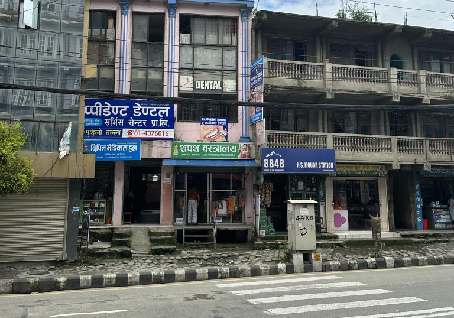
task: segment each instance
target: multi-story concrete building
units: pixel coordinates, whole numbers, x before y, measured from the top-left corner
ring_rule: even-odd
[[[75,242],[71,240],[77,237],[77,226],[78,218],[72,212],[71,206],[78,205],[81,178],[94,176],[94,157],[90,155],[83,155],[80,147],[81,143],[79,113],[80,107],[78,95],[63,94],[40,91],[13,89],[0,89],[0,121],[21,121],[28,138],[23,154],[31,159],[35,173],[35,180],[30,193],[23,195],[12,195],[0,198],[0,261],[64,259],[75,257]],[[0,82],[34,87],[38,86],[42,87],[68,89],[79,89],[81,80],[83,17],[84,1],[54,0],[2,0],[0,4]],[[59,160],[59,142],[72,122],[70,154]]]
[[[251,12],[253,1],[242,0],[220,1],[134,1],[90,0],[87,20],[84,82],[86,88],[126,94],[140,94],[149,96],[184,97],[190,100],[171,105],[175,118],[172,140],[155,140],[146,137],[141,140],[141,160],[126,160],[96,164],[96,178],[85,182],[82,193],[82,201],[97,210],[101,204],[104,215],[95,222],[102,227],[123,228],[140,227],[172,232],[176,229],[181,240],[211,241],[217,231],[218,239],[227,238],[233,233],[246,239],[253,229],[255,216],[253,190],[256,163],[246,150],[251,149],[248,113],[241,107],[224,104],[248,100],[248,77],[250,56]],[[201,118],[222,119],[214,130],[201,130]],[[207,144],[208,140],[223,140],[224,144]],[[214,139],[210,139],[205,132],[214,132]]]
[[[254,56],[265,56],[265,102],[271,102],[283,107],[267,108],[265,118],[266,137],[261,142],[263,147],[278,148],[335,149],[337,169],[336,174],[316,175],[265,175],[264,184],[272,197],[263,211],[277,232],[286,230],[286,212],[283,202],[290,198],[312,198],[320,202],[317,210],[320,229],[333,233],[347,233],[355,236],[370,235],[369,215],[381,216],[383,231],[411,230],[427,228],[440,229],[452,227],[448,212],[453,209],[454,180],[452,106],[454,87],[454,48],[453,44],[454,33],[450,31],[381,23],[362,23],[354,21],[262,11],[254,19]]]

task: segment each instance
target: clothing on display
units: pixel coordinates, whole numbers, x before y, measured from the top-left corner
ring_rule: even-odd
[[[232,196],[228,197],[226,201],[227,201],[227,212],[229,215],[233,215],[235,214],[236,206],[236,201],[237,201],[235,196]]]
[[[188,224],[197,224],[197,211],[198,201],[196,200],[188,200]]]

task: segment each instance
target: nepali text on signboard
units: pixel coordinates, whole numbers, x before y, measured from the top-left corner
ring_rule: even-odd
[[[86,99],[85,106],[85,118],[84,139],[126,138],[149,139],[174,139],[174,105],[170,103],[163,103],[152,100],[141,100],[137,99],[133,100],[121,99]]]
[[[264,99],[264,60],[263,55],[254,61],[251,65],[250,84],[250,94],[251,94],[250,98],[252,102],[263,103]],[[263,112],[263,107],[255,107],[255,110],[251,117],[251,123],[254,124],[264,119]]]
[[[252,145],[247,143],[207,143],[185,142],[173,142],[172,149],[172,158],[177,159],[254,159]]]
[[[202,117],[200,125],[201,133],[201,140],[205,141],[216,142],[224,142],[228,141],[228,122],[227,118],[212,118]]]
[[[141,140],[137,139],[131,139],[127,140],[123,139],[89,139],[84,141],[84,153],[95,154],[97,161],[114,161],[137,160],[141,160]]]
[[[335,173],[336,169],[335,155],[335,151],[331,149],[320,149],[316,150],[287,148],[262,148],[261,155],[262,173],[293,173],[316,174],[328,174]]]

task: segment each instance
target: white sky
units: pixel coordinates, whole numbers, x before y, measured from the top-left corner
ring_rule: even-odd
[[[392,23],[403,24],[405,13],[408,15],[408,24],[412,25],[444,29],[454,30],[454,19],[451,15],[451,12],[454,17],[454,0],[356,0],[349,0],[352,2],[358,2],[372,12],[374,12],[374,2],[379,22],[388,22]],[[316,2],[318,2],[319,16],[334,17],[336,13],[341,7],[341,0],[289,0],[285,1],[279,0],[259,0],[258,5],[259,9],[283,12],[312,15],[316,15]],[[398,8],[402,7],[407,9]]]

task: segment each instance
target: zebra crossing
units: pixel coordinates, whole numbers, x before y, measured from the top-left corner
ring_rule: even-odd
[[[292,315],[308,317],[312,314],[324,313],[329,317],[352,318],[391,318],[395,317],[412,318],[454,317],[454,307],[444,307],[432,308],[428,300],[410,295],[397,298],[392,290],[368,287],[365,283],[358,281],[344,281],[342,277],[336,274],[322,275],[309,275],[288,277],[284,278],[276,277],[233,281],[228,283],[217,283],[217,287],[237,296],[245,297],[246,301],[252,305],[261,306],[265,315],[274,316]],[[349,315],[348,313],[355,310],[367,310],[367,315]],[[412,304],[416,307],[408,311],[408,304]],[[398,310],[404,306],[406,310]]]

